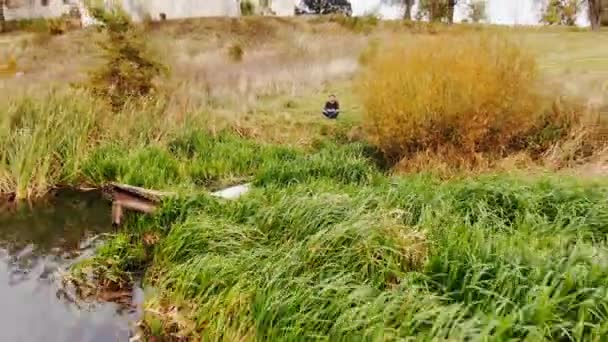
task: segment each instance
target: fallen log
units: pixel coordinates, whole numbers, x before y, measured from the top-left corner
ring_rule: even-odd
[[[165,198],[176,196],[176,193],[159,191],[118,183],[110,183],[104,187],[104,192],[109,196],[112,203],[112,224],[116,226],[121,225],[123,216],[125,210],[129,210],[149,214],[154,213],[158,207],[161,201]],[[250,191],[250,184],[243,184],[224,189],[210,194],[214,196],[227,199],[235,199]]]

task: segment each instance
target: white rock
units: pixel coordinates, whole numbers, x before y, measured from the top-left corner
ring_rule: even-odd
[[[212,193],[213,196],[219,197],[227,199],[236,199],[240,197],[249,191],[251,186],[250,184],[242,184],[235,186],[231,187]]]

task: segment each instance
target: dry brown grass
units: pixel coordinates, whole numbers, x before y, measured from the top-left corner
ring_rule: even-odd
[[[328,92],[336,92],[345,102],[346,109],[356,102],[349,89],[349,81],[358,69],[357,60],[361,50],[367,45],[367,37],[346,30],[336,23],[314,25],[305,20],[288,20],[250,17],[238,19],[207,19],[160,23],[148,29],[146,36],[151,47],[171,69],[171,77],[159,80],[163,92],[169,96],[164,109],[166,117],[176,120],[196,117],[197,124],[216,130],[229,125],[254,136],[274,141],[310,143],[310,130],[303,129],[311,124],[316,128],[320,123],[320,110]],[[18,69],[25,74],[21,77],[0,77],[0,91],[13,99],[27,95],[46,94],[50,88],[61,89],[85,79],[88,72],[102,63],[95,43],[103,37],[93,29],[67,33],[39,43],[35,33],[15,33],[2,37],[6,43],[0,42],[0,65],[5,56],[14,56],[18,64]],[[237,44],[245,51],[239,64],[227,54],[228,49]]]

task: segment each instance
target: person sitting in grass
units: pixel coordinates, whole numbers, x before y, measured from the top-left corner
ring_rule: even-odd
[[[333,94],[329,96],[329,100],[326,103],[323,110],[323,115],[328,118],[331,119],[337,119],[337,118],[340,113],[340,107],[335,95],[334,96]]]

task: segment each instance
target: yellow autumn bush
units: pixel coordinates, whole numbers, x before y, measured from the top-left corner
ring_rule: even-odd
[[[405,44],[396,44],[385,49],[368,63],[358,83],[364,106],[364,126],[369,139],[390,159],[395,161],[421,151],[439,152],[443,150],[465,154],[492,153],[504,151],[518,137],[537,126],[543,110],[538,91],[538,72],[534,57],[518,45],[500,36],[477,33],[457,35],[420,36]]]

